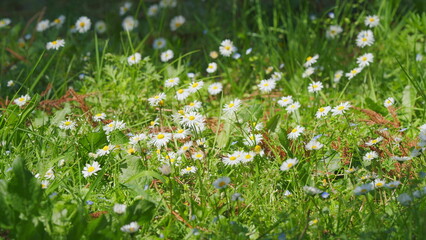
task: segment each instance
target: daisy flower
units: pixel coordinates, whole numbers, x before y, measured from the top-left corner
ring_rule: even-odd
[[[196,112],[191,112],[184,114],[180,122],[180,124],[186,127],[195,129],[199,131],[203,131],[205,127],[205,118],[200,114]]]
[[[350,102],[345,102],[343,103],[342,103],[338,105],[331,110],[332,114],[332,116],[341,115],[352,106],[348,103]]]
[[[203,152],[196,152],[192,154],[191,157],[195,160],[201,160],[205,157],[204,156]]]
[[[50,183],[48,180],[44,180],[42,181],[41,182],[41,188],[43,189],[47,189]]]
[[[163,133],[161,132],[155,135],[152,135],[152,140],[151,138],[150,144],[154,145],[156,148],[160,148],[167,145],[167,144],[171,139],[171,134],[169,133]]]
[[[199,101],[195,100],[195,101],[189,103],[188,105],[184,106],[185,113],[186,112],[193,111],[195,111],[201,108],[202,107],[202,103]]]
[[[405,206],[409,206],[410,204],[413,200],[411,196],[406,193],[404,193],[400,194],[397,198],[398,202],[402,205]]]
[[[86,178],[92,175],[97,175],[97,172],[101,170],[100,164],[97,162],[95,161],[91,164],[86,164],[82,172],[85,179]]]
[[[178,154],[182,154],[188,151],[193,144],[193,142],[191,141],[187,141],[189,142],[185,142],[180,148],[178,152]]]
[[[271,79],[277,81],[281,80],[282,76],[282,73],[280,72],[275,72],[271,75]]]
[[[254,157],[256,154],[255,152],[251,151],[249,152],[245,152],[241,153],[240,160],[243,163],[247,163],[253,161]]]
[[[172,19],[170,23],[170,25],[171,31],[175,31],[179,28],[185,23],[186,19],[182,16],[177,16],[173,18]]]
[[[129,56],[127,60],[129,65],[133,65],[139,63],[141,60],[141,55],[140,53],[136,53],[134,54],[130,56]]]
[[[366,183],[368,184],[364,184],[360,186],[357,186],[354,190],[354,194],[357,195],[364,195],[371,191],[373,189],[373,185],[370,183]]]
[[[405,161],[411,160],[411,157],[405,156],[392,156],[392,159],[398,161],[404,162]]]
[[[241,100],[237,99],[235,99],[232,101],[228,104],[227,103],[223,109],[224,114],[232,113],[237,112],[242,103]]]
[[[281,171],[286,171],[293,167],[299,162],[297,158],[291,158],[283,162],[280,168]]]
[[[175,96],[178,101],[182,101],[186,99],[190,94],[190,91],[187,89],[180,89],[176,91],[176,96]]]
[[[121,6],[119,12],[120,16],[122,16],[128,12],[132,5],[132,3],[130,2],[126,2],[122,5],[124,6]]]
[[[166,45],[166,39],[164,38],[158,38],[154,40],[153,43],[153,48],[156,49],[161,49],[165,47]]]
[[[295,128],[291,130],[291,131],[288,135],[288,139],[289,139],[293,140],[297,138],[304,132],[305,128],[301,126],[296,126]]]
[[[307,57],[306,60],[306,61],[303,66],[306,68],[310,67],[311,66],[315,63],[316,63],[319,57],[319,56],[317,53],[316,55]]]
[[[129,141],[130,144],[133,145],[137,144],[139,142],[148,138],[147,135],[142,133],[143,134],[138,134],[134,136],[131,137]]]
[[[318,141],[314,139],[312,140],[305,145],[305,149],[308,150],[317,150],[321,149],[324,145],[322,144]]]
[[[50,25],[50,24],[49,20],[45,19],[47,20],[43,20],[39,22],[38,23],[36,27],[36,31],[41,32],[42,32],[48,29]]]
[[[12,80],[9,80],[7,83],[7,87],[13,87],[15,84],[16,83]]]
[[[333,80],[335,83],[338,83],[343,75],[344,71],[343,73],[343,70],[339,70],[335,72]]]
[[[113,208],[113,211],[118,214],[122,214],[125,213],[127,206],[124,204],[120,204],[116,203]]]
[[[214,95],[216,95],[220,93],[221,91],[222,93],[223,85],[221,83],[217,82],[212,84],[208,87],[208,90],[209,94]]]
[[[217,64],[214,62],[210,63],[209,62],[208,66],[206,70],[208,73],[214,73],[217,69]]]
[[[287,96],[283,97],[277,102],[279,106],[283,107],[287,107],[285,106],[292,104],[293,102],[292,96]]]
[[[53,180],[55,177],[53,169],[50,169],[45,173],[44,178],[45,178],[49,180]]]
[[[235,152],[222,158],[222,162],[226,165],[228,166],[229,165],[235,165],[241,162],[241,153],[237,152]]]
[[[386,107],[389,107],[393,105],[395,101],[396,100],[392,97],[387,98],[384,102],[384,106]]]
[[[235,50],[235,48],[232,41],[228,39],[222,41],[220,46],[219,48],[220,54],[227,57],[231,56],[231,55]]]
[[[156,4],[151,5],[148,9],[147,14],[147,15],[151,17],[154,16],[156,16],[158,14],[159,10],[159,6]]]
[[[245,138],[243,143],[245,144],[243,145],[250,146],[254,146],[259,144],[263,139],[263,138],[262,134],[250,134],[249,136]]]
[[[174,55],[173,51],[169,49],[169,50],[166,51],[161,53],[161,61],[163,62],[167,62],[173,58],[174,56]]]
[[[106,119],[106,114],[104,113],[99,113],[97,114],[92,117],[93,121],[98,122],[99,122]]]
[[[365,30],[367,31],[362,31],[357,35],[356,44],[359,47],[363,48],[366,46],[371,46],[374,42],[375,41],[373,32],[370,30]]]
[[[70,130],[74,130],[76,127],[76,123],[73,121],[66,119],[68,120],[63,121],[59,124],[59,128],[61,129]]]
[[[213,182],[213,184],[216,189],[222,189],[227,187],[227,186],[230,182],[231,181],[229,177],[222,177],[220,178],[219,178]]]
[[[13,101],[14,103],[20,107],[24,106],[27,102],[31,100],[31,97],[27,94],[28,95],[23,95]]]
[[[373,59],[374,57],[372,53],[367,53],[357,58],[357,64],[358,64],[360,68],[362,68],[366,66],[370,66],[368,65],[373,62]]]
[[[385,184],[385,187],[389,189],[394,189],[398,187],[401,183],[400,181],[391,181],[393,182],[388,182],[390,183]]]
[[[170,78],[165,81],[165,87],[169,88],[177,86],[180,82],[180,78],[178,77],[174,77],[176,78]]]
[[[352,79],[354,77],[364,69],[360,67],[359,67],[352,69],[352,70],[344,75],[347,77],[349,78],[347,79]]]
[[[371,152],[366,153],[363,158],[364,161],[370,161],[377,158],[378,156],[377,152],[373,151],[369,151]]]
[[[95,24],[95,29],[97,33],[102,34],[106,32],[107,28],[106,23],[103,21],[97,21]]]
[[[322,193],[323,191],[315,187],[309,186],[304,186],[303,189],[306,193],[310,195],[314,195]]]
[[[59,39],[51,42],[48,42],[46,45],[46,49],[48,50],[52,49],[57,50],[61,47],[63,47],[65,45],[65,41],[63,39]]]
[[[128,233],[133,233],[138,231],[140,227],[137,222],[132,222],[129,224],[125,225],[120,228],[121,231]]]
[[[276,81],[272,79],[267,79],[269,80],[263,80],[256,86],[258,86],[260,91],[264,93],[268,93],[272,91],[276,86]]]
[[[79,18],[76,23],[75,26],[76,31],[78,31],[79,33],[83,33],[87,32],[90,29],[91,25],[91,21],[88,17],[84,16],[83,16]]]
[[[366,143],[367,146],[371,146],[376,144],[382,141],[383,139],[383,137],[378,137],[378,138],[370,140]]]
[[[163,103],[166,97],[166,94],[164,93],[160,93],[150,98],[148,98],[148,101],[151,106],[158,106],[158,105]]]
[[[177,1],[175,0],[161,0],[160,3],[160,7],[165,8],[173,8],[177,6]]]
[[[315,118],[321,118],[325,116],[331,111],[331,107],[329,106],[325,106],[327,107],[322,107],[318,109],[315,116],[317,117]]]
[[[197,170],[198,169],[194,166],[189,166],[185,167],[184,169],[182,169],[180,173],[182,174],[180,175],[183,175],[191,173],[195,173]]]
[[[322,83],[318,81],[319,82],[314,82],[310,83],[308,87],[308,91],[312,93],[314,92],[318,92],[318,91],[322,90],[323,86],[323,84]]]
[[[108,134],[113,131],[116,130],[121,130],[125,128],[126,126],[126,124],[122,121],[113,121],[109,123],[104,126],[103,125],[103,130]]]
[[[306,78],[312,75],[315,71],[316,70],[312,67],[308,67],[304,72],[302,75],[303,78]]]
[[[136,19],[132,16],[128,16],[125,18],[124,19],[122,23],[122,26],[125,31],[131,31],[137,27],[139,23],[137,19]]]
[[[5,19],[1,19],[0,22],[0,28],[2,28],[8,26],[11,22],[12,21],[8,18],[3,18]]]
[[[286,107],[286,111],[289,113],[291,113],[299,109],[301,106],[299,102],[293,102],[293,103],[289,105]]]
[[[63,24],[65,21],[66,17],[64,15],[60,15],[59,17],[53,20],[50,24],[51,27],[61,28]]]
[[[173,138],[176,139],[183,139],[187,137],[190,133],[191,132],[183,128],[180,128],[182,129],[178,129],[173,135]]]
[[[372,183],[372,184],[375,189],[377,188],[381,188],[385,186],[386,184],[387,183],[383,180],[379,179],[375,179]]]
[[[368,27],[372,28],[377,26],[379,25],[379,21],[380,21],[379,17],[375,15],[371,16],[367,16],[364,21],[364,24]]]
[[[202,81],[198,81],[200,82],[192,82],[188,88],[188,90],[190,93],[194,93],[201,89],[204,85],[204,82]]]
[[[326,33],[326,37],[330,39],[333,39],[338,35],[343,32],[343,31],[342,27],[341,27],[337,25],[332,25],[328,28],[330,29],[327,29]]]
[[[102,148],[97,150],[96,152],[97,156],[101,156],[108,155],[111,151],[115,149],[115,146],[113,145],[106,145]]]

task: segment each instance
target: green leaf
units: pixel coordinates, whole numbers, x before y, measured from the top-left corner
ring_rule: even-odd
[[[79,142],[81,146],[85,148],[86,150],[90,152],[94,152],[97,149],[101,148],[107,144],[108,143],[106,135],[103,131],[99,132],[94,132],[87,134],[81,138],[80,138]]]
[[[122,144],[128,143],[129,141],[128,137],[123,133],[119,131],[115,131],[110,134],[110,140],[111,144],[117,145]]]
[[[274,132],[279,122],[281,115],[282,114],[277,114],[271,118],[267,123],[266,125],[266,129],[270,131],[270,132]]]

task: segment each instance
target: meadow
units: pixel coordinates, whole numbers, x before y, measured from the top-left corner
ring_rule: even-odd
[[[350,239],[422,239],[426,234],[426,79],[425,63],[426,3],[413,0],[364,1],[220,0],[135,0],[131,1],[84,1],[80,3],[69,1],[41,1],[23,12],[1,9],[0,27],[0,238],[7,239]]]

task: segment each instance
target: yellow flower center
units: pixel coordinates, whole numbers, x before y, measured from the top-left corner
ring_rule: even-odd
[[[296,128],[291,131],[293,133],[297,132],[297,129]]]
[[[193,83],[192,86],[194,88],[198,86],[200,84],[196,83]]]
[[[189,118],[188,119],[192,121],[195,119],[195,116],[189,116]]]
[[[64,125],[68,126],[71,125],[71,121],[67,121],[63,123],[65,124]]]
[[[231,156],[229,159],[232,161],[236,160],[237,158],[235,156]]]
[[[87,171],[90,173],[94,171],[95,169],[95,167],[91,166],[89,167],[88,167]]]
[[[367,61],[367,57],[362,57],[362,61]]]
[[[163,139],[165,137],[164,134],[158,134],[157,137],[157,139]]]
[[[293,166],[293,163],[288,163],[287,166],[289,168]]]
[[[17,100],[21,102],[25,101],[25,98],[22,98],[22,97]]]
[[[185,91],[183,89],[179,89],[177,92],[180,94],[181,94]]]
[[[261,146],[257,145],[254,147],[254,151],[256,152],[260,152],[262,150]]]
[[[253,157],[249,154],[245,156],[245,159],[251,159]]]
[[[376,20],[374,18],[370,18],[369,20],[370,22],[374,22]]]
[[[310,56],[306,58],[306,61],[310,61],[313,57]]]
[[[366,42],[367,41],[367,37],[366,39],[365,37],[361,39],[362,42]]]
[[[184,129],[180,129],[176,132],[181,133],[185,132],[184,131]]]
[[[187,171],[191,171],[192,169],[192,167],[187,167],[186,169]]]
[[[340,111],[345,109],[345,107],[343,106],[339,106],[337,109]]]
[[[196,158],[200,158],[204,155],[200,154],[196,154],[195,156]]]
[[[232,48],[230,46],[226,46],[224,47],[226,51],[227,49],[228,51]]]
[[[321,108],[317,111],[322,112],[326,111],[325,110],[325,108]]]
[[[363,193],[367,192],[367,189],[362,189],[361,192]]]
[[[53,44],[51,45],[57,45],[57,43],[59,42],[55,41],[50,42]]]
[[[101,149],[105,150],[103,151],[107,151],[111,148],[109,146],[105,146]]]
[[[383,183],[379,182],[380,183],[376,183],[376,186],[379,187],[383,186]]]
[[[355,69],[351,71],[352,74],[356,74],[357,73],[357,69],[356,71]]]
[[[227,107],[231,108],[235,106],[235,104],[233,103],[231,103],[227,105],[229,106]]]
[[[84,22],[80,22],[79,26],[82,27],[86,26],[85,25],[85,23]]]

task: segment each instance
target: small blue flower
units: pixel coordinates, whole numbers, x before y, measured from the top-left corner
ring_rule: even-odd
[[[321,197],[325,199],[329,197],[331,195],[329,193],[325,192],[324,191],[321,195]]]
[[[93,205],[95,203],[93,201],[87,200],[86,203],[88,205]]]

